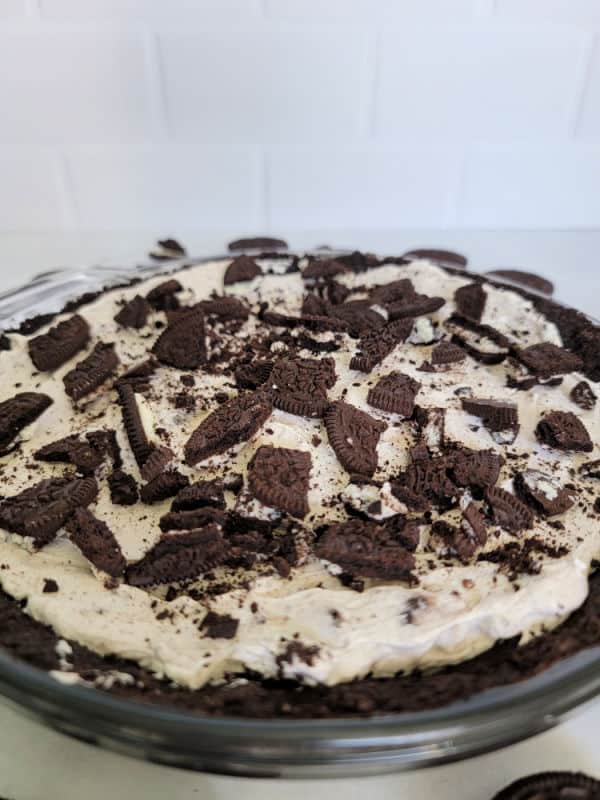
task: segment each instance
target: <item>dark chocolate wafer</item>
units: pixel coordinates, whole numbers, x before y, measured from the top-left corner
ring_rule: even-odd
[[[52,404],[53,400],[46,394],[34,392],[21,392],[0,403],[0,456],[6,453],[17,436],[23,429],[33,422]]]
[[[95,567],[113,577],[119,577],[124,573],[126,562],[118,542],[106,523],[96,517],[87,509],[78,508],[65,525],[71,540]]]
[[[384,422],[377,420],[354,406],[342,401],[336,401],[329,406],[325,414],[325,423],[330,443],[344,469],[353,474],[371,476],[377,468],[377,445],[380,437],[387,426]]]
[[[319,417],[323,415],[328,404],[327,390],[333,386],[336,380],[335,363],[332,358],[328,357],[320,360],[303,358],[281,359],[274,364],[265,385],[265,389],[268,393],[275,407],[292,414],[308,417]]]
[[[233,259],[226,269],[224,276],[224,285],[231,285],[240,282],[245,282],[250,281],[258,276],[263,274],[261,268],[252,257],[241,255]]]
[[[420,387],[420,383],[409,376],[398,372],[392,372],[382,377],[374,387],[369,390],[366,401],[372,406],[387,412],[396,413],[409,418],[414,410],[415,399]]]
[[[250,492],[263,504],[288,513],[295,517],[302,518],[309,512],[308,501],[309,480],[312,463],[310,452],[267,446],[260,446],[249,463],[248,482]]]
[[[114,320],[122,327],[128,328],[139,329],[145,326],[149,315],[152,309],[150,303],[140,295],[136,295],[133,299],[125,303],[118,313],[114,316]]]
[[[92,392],[104,383],[114,372],[119,362],[113,343],[106,343],[98,342],[92,352],[63,377],[63,381],[66,393],[74,400],[78,400]]]
[[[539,441],[559,450],[591,452],[594,448],[588,432],[581,420],[571,412],[553,411],[543,416],[536,427],[535,432]]]
[[[47,333],[39,335],[30,340],[28,344],[30,358],[37,369],[41,371],[49,371],[58,368],[84,348],[89,340],[90,333],[88,325],[84,318],[77,314],[53,326]]]
[[[160,362],[179,369],[198,369],[206,360],[207,355],[206,348],[204,314],[198,309],[191,313],[182,315],[172,322],[168,326],[161,334],[151,350]]]

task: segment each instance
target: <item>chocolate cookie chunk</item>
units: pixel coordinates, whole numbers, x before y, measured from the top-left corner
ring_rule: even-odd
[[[591,452],[594,446],[587,430],[579,418],[571,412],[553,411],[542,417],[535,430],[536,436],[540,442],[556,449],[563,450]]]
[[[345,332],[349,331],[350,327],[348,323],[342,319],[331,316],[321,315],[305,315],[297,316],[282,314],[277,312],[266,310],[261,314],[261,320],[266,324],[286,328],[291,328],[304,327],[311,331],[320,332],[332,331],[335,332]]]
[[[377,445],[380,437],[387,426],[384,422],[377,420],[355,407],[342,401],[336,401],[329,406],[325,414],[325,423],[330,443],[344,469],[353,474],[371,476],[377,468]]]
[[[480,488],[493,487],[497,482],[504,459],[498,454],[490,450],[473,451],[462,448],[453,455],[452,464],[452,472],[453,480],[459,485]]]
[[[126,303],[114,317],[118,325],[127,328],[140,329],[146,325],[148,316],[151,312],[151,307],[148,301],[140,295],[136,295],[133,299]]]
[[[359,371],[368,373],[388,355],[392,352],[397,345],[405,341],[411,332],[414,321],[411,317],[387,324],[382,328],[372,331],[360,338],[356,355],[351,359],[350,368]]]
[[[546,772],[529,776],[516,781],[497,794],[492,800],[600,800],[600,782],[581,773],[565,772]]]
[[[133,366],[119,377],[117,384],[117,390],[119,385],[127,383],[131,385],[132,389],[136,392],[142,393],[146,391],[150,388],[150,378],[155,374],[157,367],[157,363],[153,356],[148,359]]]
[[[174,458],[174,454],[172,450],[165,446],[158,446],[152,448],[148,457],[140,468],[140,472],[143,479],[147,481],[151,481],[163,472]]]
[[[263,504],[288,513],[295,517],[302,518],[308,513],[308,500],[309,480],[312,463],[310,452],[267,446],[260,446],[249,464],[248,482],[251,493]]]
[[[461,254],[451,251],[439,249],[434,249],[421,248],[412,250],[403,253],[403,258],[412,260],[417,259],[426,259],[444,266],[448,266],[456,268],[465,268],[468,262],[467,258]]]
[[[532,345],[517,352],[517,357],[530,371],[541,378],[545,379],[583,369],[583,361],[578,355],[563,348],[548,342]]]
[[[287,243],[281,239],[263,236],[265,237],[255,237],[241,238],[233,241],[228,244],[228,250],[231,252],[250,249],[269,250],[288,249]]]
[[[584,410],[590,410],[594,408],[597,400],[597,397],[590,386],[586,381],[581,381],[572,388],[569,396],[574,403]]]
[[[140,495],[140,499],[145,503],[150,504],[161,501],[174,496],[182,489],[189,485],[189,478],[176,470],[170,470],[165,472],[161,472],[141,488]]]
[[[526,470],[515,475],[514,480],[515,489],[520,497],[531,504],[536,510],[548,516],[561,514],[568,510],[575,502],[575,496],[573,492],[561,486],[550,476],[536,470]]]
[[[347,267],[342,263],[333,259],[315,259],[308,264],[302,272],[303,279],[309,279],[332,278],[347,271]]]
[[[223,509],[225,508],[224,487],[222,481],[214,480],[199,481],[182,489],[177,495],[173,501],[171,507],[171,511],[177,511],[192,510],[207,506]]]
[[[472,557],[476,550],[485,545],[487,540],[487,528],[484,516],[475,503],[471,502],[462,511],[463,518],[461,524],[460,533],[455,542],[456,551],[460,558],[465,560]]]
[[[414,411],[415,398],[420,388],[420,383],[410,377],[399,372],[393,372],[382,377],[374,387],[368,391],[367,402],[372,406],[385,411],[399,414],[405,417],[410,417]]]
[[[146,462],[153,448],[148,439],[145,430],[143,426],[134,391],[132,387],[129,383],[119,383],[117,387],[123,420],[124,427],[129,441],[130,446],[137,463],[140,467]]]
[[[475,398],[461,397],[462,408],[469,413],[479,417],[496,442],[500,444],[511,444],[515,439],[519,430],[518,407],[514,403],[486,398]]]
[[[274,365],[273,361],[259,361],[255,362],[241,364],[235,368],[235,375],[236,385],[241,389],[247,389],[254,390],[265,384],[269,378]]]
[[[86,346],[89,340],[89,327],[84,318],[77,314],[61,322],[44,334],[39,335],[30,340],[28,344],[29,354],[34,365],[40,371],[49,371],[58,368]]]
[[[178,241],[172,238],[168,238],[163,240],[158,240],[156,245],[149,254],[151,258],[157,261],[166,261],[181,258],[186,255],[186,250]]]
[[[167,365],[181,369],[195,369],[205,363],[207,354],[206,349],[204,316],[200,310],[195,311],[184,315],[169,324],[167,328],[163,331],[153,346],[152,351],[158,360]]]
[[[106,455],[106,449],[88,437],[82,439],[77,435],[71,435],[50,443],[38,449],[33,455],[36,460],[51,462],[61,462],[73,464],[79,472],[88,475],[93,474],[103,461]]]
[[[498,487],[488,487],[485,492],[485,497],[491,508],[493,517],[495,523],[509,531],[516,533],[525,528],[530,528],[533,524],[533,513],[529,508],[514,495]]]
[[[90,355],[76,365],[74,369],[68,372],[63,378],[66,393],[74,400],[79,400],[103,384],[114,372],[119,362],[112,343],[105,344],[99,341],[95,346]]]
[[[138,501],[139,495],[136,481],[131,475],[119,469],[115,469],[108,477],[108,481],[112,503],[118,505],[133,505]]]
[[[206,637],[214,639],[231,639],[235,637],[239,624],[239,620],[227,614],[221,615],[213,611],[209,611],[204,618],[200,627]]]
[[[370,301],[364,300],[352,300],[350,301],[341,303],[329,309],[329,315],[341,320],[348,325],[348,330],[351,336],[358,337],[363,335],[374,329],[382,328],[386,323],[386,318],[372,308]]]
[[[445,366],[462,362],[466,359],[467,354],[463,348],[456,344],[449,341],[441,341],[432,349],[431,362],[434,366]]]
[[[185,446],[186,464],[193,465],[213,455],[224,453],[230,448],[251,438],[269,417],[272,411],[272,403],[266,394],[257,392],[238,395],[220,406],[205,418],[192,434]]]
[[[315,545],[315,555],[339,566],[345,571],[353,575],[388,580],[397,580],[410,581],[412,577],[411,572],[415,564],[414,556],[399,544],[385,527],[361,520],[351,520],[347,522],[330,525]]]
[[[327,390],[333,386],[336,380],[335,363],[332,358],[325,358],[320,360],[296,358],[298,359],[281,359],[274,364],[265,386],[275,407],[292,414],[309,417],[319,417],[323,415],[328,404]]]
[[[213,316],[223,320],[246,320],[249,315],[249,311],[245,304],[239,299],[234,297],[221,296],[202,301],[196,304],[195,308],[199,308],[207,316]]]
[[[227,512],[222,509],[207,506],[199,508],[177,511],[171,511],[163,515],[159,521],[159,525],[162,531],[181,530],[190,530],[204,527],[209,524],[215,524],[222,528],[226,526],[229,520],[229,516]]]
[[[153,308],[158,311],[171,311],[179,308],[179,301],[176,294],[184,289],[177,279],[170,279],[161,283],[148,292],[146,299]]]
[[[49,396],[42,393],[30,392],[21,392],[0,404],[0,456],[6,453],[17,435],[26,427],[33,422],[54,402]]]
[[[401,473],[396,481],[392,483],[392,489],[395,495],[409,506],[415,510],[428,509],[431,504],[446,506],[459,494],[458,488],[451,478],[450,472],[452,463],[446,456],[438,456],[419,459],[412,462],[405,471]]]
[[[480,282],[473,282],[457,289],[454,295],[455,302],[458,313],[463,316],[476,322],[480,322],[487,300],[487,294]]]
[[[252,257],[241,255],[233,259],[227,268],[224,275],[224,285],[231,285],[240,282],[252,281],[255,277],[263,274],[261,268]]]
[[[511,350],[511,342],[506,336],[496,329],[489,325],[481,323],[459,314],[453,314],[444,323],[445,327],[451,334],[452,341],[460,346],[475,360],[486,365],[494,365],[503,362]]]
[[[120,547],[113,533],[105,523],[94,516],[89,510],[79,508],[74,511],[66,526],[71,540],[91,563],[98,569],[114,577],[120,577],[125,571],[126,562]]]
[[[414,298],[417,294],[411,279],[406,278],[393,281],[389,283],[377,286],[370,291],[369,296],[372,303],[378,305],[387,306],[396,303],[404,303],[409,301]]]
[[[409,318],[413,318],[433,313],[441,308],[445,303],[444,298],[438,297],[430,297],[420,294],[416,294],[410,298],[400,301],[388,304],[385,306],[388,313],[388,317],[390,321]]]
[[[98,488],[96,481],[92,478],[65,478],[45,479],[12,497],[7,498],[0,503],[0,526],[7,530],[33,539],[35,547],[39,548],[50,542],[58,531],[76,509],[87,506],[96,499]]]
[[[497,269],[485,272],[485,274],[494,277],[504,279],[523,287],[550,296],[554,293],[554,287],[552,282],[536,274],[531,272],[513,269]]]
[[[225,543],[217,525],[209,525],[202,529],[180,532],[163,533],[155,546],[139,561],[129,566],[126,571],[126,582],[133,586],[144,587],[165,583],[191,580],[216,567],[224,561],[226,554]]]

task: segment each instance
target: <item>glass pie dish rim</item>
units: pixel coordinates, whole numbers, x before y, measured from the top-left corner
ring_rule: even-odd
[[[562,660],[535,676],[521,682],[483,691],[468,698],[433,710],[323,719],[260,719],[231,716],[208,716],[171,707],[119,698],[90,687],[62,684],[44,671],[21,662],[0,650],[0,694],[62,732],[158,762],[227,774],[293,777],[317,777],[411,769],[466,757],[501,747],[554,725],[563,714],[600,694],[600,648],[593,648]],[[224,254],[201,258],[187,258],[166,262],[148,263],[132,268],[94,266],[80,269],[59,269],[39,274],[25,286],[0,294],[0,330],[13,327],[22,320],[40,313],[58,313],[67,300],[138,277],[148,278],[189,265],[208,263],[235,255]],[[327,250],[308,251],[333,257],[350,251]],[[493,282],[513,289],[514,283],[494,278]],[[186,734],[192,741],[182,741]]]

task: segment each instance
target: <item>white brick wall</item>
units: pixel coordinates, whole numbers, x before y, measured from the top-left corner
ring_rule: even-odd
[[[145,230],[157,234],[176,229],[284,232],[306,228],[600,228],[600,0],[0,0],[0,230]]]

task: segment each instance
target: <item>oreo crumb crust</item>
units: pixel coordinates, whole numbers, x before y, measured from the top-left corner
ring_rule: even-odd
[[[385,318],[375,312],[373,317],[368,317],[363,312],[365,306],[361,306],[361,301],[353,301],[351,297],[344,289],[337,290],[332,284],[328,285],[316,290],[321,292],[327,303],[332,304],[328,307],[323,307],[319,310],[323,313],[307,314],[301,314],[301,324],[297,326],[294,324],[287,328],[294,331],[292,335],[294,338],[298,336],[297,328],[306,327],[305,323],[312,327],[315,332],[323,332],[327,330],[327,325],[322,318],[332,314],[332,307],[337,304],[348,305],[348,309],[342,312],[342,317],[339,318],[347,325],[339,328],[338,332],[345,335],[347,332],[353,335],[365,336],[367,331],[373,330],[373,328],[364,329],[360,327],[365,319],[372,319],[376,330],[379,330],[386,327]],[[493,491],[489,492],[485,491],[485,497],[477,495],[476,501],[466,506],[462,512],[463,518],[463,522],[455,526],[455,530],[457,534],[454,540],[455,544],[459,545],[460,541],[460,534],[467,532],[467,537],[476,538],[481,537],[482,543],[476,546],[469,553],[469,542],[462,551],[462,555],[458,553],[459,546],[453,547],[454,552],[462,559],[469,560],[480,546],[484,545],[487,534],[487,526],[494,523],[499,524],[498,520],[501,518],[502,514],[508,515],[507,506],[508,501],[504,498],[506,502],[504,508],[495,492],[499,487],[485,483],[485,479],[482,478],[484,488],[486,485]],[[426,498],[429,503],[433,503],[436,508],[440,502],[439,509],[443,510],[444,503],[452,497],[451,492],[456,492],[456,487],[467,486],[477,488],[477,484],[469,481],[473,481],[473,475],[469,474],[469,460],[464,453],[460,459],[456,454],[450,456],[449,449],[454,445],[450,440],[444,441],[443,436],[441,443],[441,455],[437,455],[432,458],[432,453],[423,452],[417,456],[418,447],[415,448],[415,465],[419,460],[422,464],[428,461],[431,462],[444,461],[446,465],[444,469],[452,485],[445,486],[443,481],[438,485],[426,483],[428,489],[420,496]],[[233,321],[247,318],[248,313],[247,310],[243,310],[243,304],[231,304],[231,314],[228,308],[219,306],[218,301],[208,300],[210,301],[200,301],[204,304],[202,310],[208,317],[210,304],[212,304],[212,314],[216,319]],[[517,473],[515,477],[515,496],[517,500],[521,499],[525,506],[530,506],[533,513],[545,516],[554,516],[552,509],[556,506],[544,507],[542,500],[538,497],[534,497],[531,492],[527,493],[524,487],[519,482],[521,473]],[[573,332],[572,336],[577,338],[583,344],[580,365],[580,369],[588,371],[595,369],[593,358],[591,341],[592,343],[593,337],[589,330],[580,326],[578,330]],[[154,310],[160,313],[166,313],[169,321],[169,325],[179,322],[188,316],[186,310],[181,308],[179,299],[175,297],[175,301],[165,299],[163,308],[159,307],[164,301],[157,300],[158,305]],[[374,263],[371,256],[362,256],[362,254],[353,254],[352,258],[345,258],[341,263],[343,267],[343,271],[337,272],[336,275],[343,275],[346,271],[358,272],[371,267]],[[158,478],[168,474],[169,470],[165,474],[164,469],[167,465],[162,463],[160,456],[161,452],[161,448],[149,443],[150,452],[144,462],[140,465],[142,469],[149,460],[153,465],[155,461],[160,462],[157,468],[157,474],[149,478],[149,473],[144,477],[151,482],[154,478]],[[127,377],[120,378],[118,383],[124,385],[131,379],[134,393],[138,391],[146,393],[152,384],[143,376],[132,376],[131,378]],[[522,510],[517,507],[519,520],[515,521],[510,519],[505,521],[507,531],[513,525],[512,533],[518,530],[526,530],[526,528],[519,528],[515,526],[522,524],[523,516]],[[231,527],[233,518],[226,514],[221,519],[219,527],[227,528],[227,536],[231,535],[234,529]],[[77,469],[86,470],[90,470],[90,466],[85,464],[85,460],[79,459],[79,463],[83,465],[79,468],[74,458],[69,454],[69,458],[65,458],[65,463],[71,464],[75,464]],[[277,566],[277,571],[283,576],[289,574],[289,564],[284,570],[284,562],[286,562],[286,558],[277,556],[277,564],[281,561],[281,568]],[[323,274],[312,277],[306,276],[312,281],[330,281],[335,279],[333,275]],[[109,477],[120,477],[121,469],[115,464],[112,472]],[[95,449],[83,438],[78,442],[84,446],[88,447],[91,452]],[[102,465],[104,462],[104,458],[98,467],[94,467],[86,474],[94,474],[98,468],[105,469]],[[265,380],[253,386],[249,386],[250,390],[255,390],[259,386],[263,387],[268,377]],[[285,347],[289,348],[291,340],[286,334],[283,339]],[[422,436],[426,426],[417,423],[416,431],[421,431]],[[357,588],[361,578],[357,574],[356,578],[352,578],[353,583]],[[507,353],[514,355],[516,351],[509,345],[506,349]],[[583,403],[589,403],[589,396],[586,392],[583,396]],[[410,570],[404,578],[407,582],[411,581]],[[130,475],[126,476],[133,481],[133,486],[137,489],[135,479]],[[571,490],[567,488],[563,491],[567,492],[569,499],[572,498]],[[201,507],[207,509],[212,509],[214,508],[210,503]],[[495,499],[499,511],[494,511],[493,500]],[[446,366],[442,357],[437,366]],[[73,526],[72,517],[65,523],[69,526]],[[175,295],[175,292],[167,292],[164,296],[166,297]],[[431,351],[431,361],[433,364],[434,358],[434,350]],[[538,377],[543,381],[547,380],[546,376],[539,375]],[[462,349],[464,355],[462,360],[468,358],[466,351]],[[176,369],[182,368],[164,364],[165,366]],[[276,357],[271,363],[277,363],[280,359]],[[208,329],[207,336],[215,335]],[[492,335],[491,340],[497,344],[496,338]],[[447,364],[458,363],[462,363],[457,360],[456,362],[448,361]],[[172,308],[169,307],[172,301],[176,307]],[[299,643],[299,650],[306,645]],[[222,394],[224,399],[229,393],[225,392]],[[515,509],[514,503],[511,501],[513,513]],[[407,304],[397,300],[401,306]],[[331,404],[325,406],[325,411],[333,404]],[[318,541],[322,539],[322,534],[318,536]],[[490,466],[491,471],[493,474],[494,466]],[[577,404],[573,396],[571,396],[572,401]],[[460,475],[465,482],[461,484]],[[296,356],[292,348],[291,355]],[[579,406],[584,410],[589,410],[583,406]],[[487,326],[480,326],[482,331]],[[557,514],[564,513],[564,511],[558,511]],[[209,511],[208,516],[215,512]],[[451,345],[456,345],[456,339]],[[412,420],[406,423],[412,425]],[[224,402],[220,398],[217,402]],[[429,474],[436,474],[434,470]],[[380,683],[387,683],[387,681],[380,681]],[[374,506],[374,513],[378,513],[375,508]],[[286,320],[286,315],[281,315]],[[161,327],[164,327],[164,323],[161,323]],[[185,533],[190,532],[186,528]],[[352,307],[351,303],[357,304]],[[378,421],[377,415],[374,420]],[[193,509],[181,509],[184,510],[195,510]],[[302,318],[307,316],[308,320]],[[430,486],[434,487],[432,492]],[[387,531],[388,527],[386,524],[385,528]],[[457,348],[460,354],[461,349]],[[215,567],[208,567],[209,570]],[[418,313],[418,309],[413,313]],[[183,578],[184,582],[188,578]],[[306,646],[309,650],[311,646]],[[573,391],[575,396],[578,394]],[[365,324],[371,325],[371,322]],[[568,340],[563,336],[566,342]],[[185,486],[182,491],[185,492]],[[583,446],[581,449],[586,450]],[[399,259],[396,263],[400,263]],[[210,351],[208,349],[207,356]],[[312,271],[317,271],[316,268]],[[435,311],[428,313],[435,313]],[[278,313],[274,311],[273,314]],[[380,320],[376,319],[378,316]],[[467,325],[464,326],[469,329]],[[314,444],[315,447],[319,445]],[[173,513],[180,513],[176,511]]]

